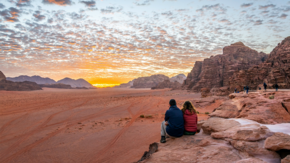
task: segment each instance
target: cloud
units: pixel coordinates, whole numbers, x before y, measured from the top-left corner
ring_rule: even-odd
[[[258,21],[254,21],[254,25],[262,25],[263,24],[263,20],[256,20]]]
[[[113,13],[122,11],[123,7],[122,6],[116,7],[112,6],[108,6],[104,9],[101,9],[101,13],[106,14],[113,14]]]
[[[96,3],[95,0],[92,0],[88,1],[79,1],[84,4],[88,7],[95,7]]]
[[[288,15],[287,14],[283,14],[278,18],[285,19],[286,19]]]
[[[20,11],[20,10],[17,9],[13,7],[9,7],[11,8],[1,11],[0,10],[0,15],[4,17],[5,20],[11,22],[15,22],[19,21],[18,19]]]
[[[71,5],[72,3],[72,1],[70,0],[43,0],[41,1],[45,4],[54,4],[62,6]]]
[[[18,0],[17,4],[16,2],[17,7],[24,7],[31,6],[31,0]]]
[[[133,3],[138,6],[143,6],[150,5],[150,2],[155,0],[136,0],[138,1]]]
[[[269,5],[259,6],[259,9],[264,9],[273,8],[277,6],[272,4],[271,4],[267,4]]]
[[[245,3],[241,5],[242,8],[246,8],[252,6],[254,4],[252,3]]]
[[[5,8],[5,4],[4,6],[1,2],[0,4],[0,9]]]
[[[36,12],[32,15],[34,16],[36,21],[41,21],[45,19],[46,18],[43,14],[42,16],[40,11],[34,11]]]

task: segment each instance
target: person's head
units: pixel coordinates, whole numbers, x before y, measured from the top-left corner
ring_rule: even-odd
[[[169,105],[172,106],[176,105],[176,103],[175,99],[171,99],[169,102]]]
[[[192,114],[196,114],[196,110],[192,103],[189,101],[185,101],[184,105],[183,103],[183,107],[182,110],[184,114],[186,110],[189,110]]]

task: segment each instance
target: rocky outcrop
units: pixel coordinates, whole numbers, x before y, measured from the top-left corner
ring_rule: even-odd
[[[6,76],[0,71],[0,82],[6,80]]]
[[[233,120],[228,120],[221,118],[211,118],[205,122],[201,127],[202,128],[204,133],[206,134],[210,134],[214,132],[218,132],[227,130],[227,129],[237,126],[241,125],[239,123]]]
[[[70,85],[59,83],[55,84],[39,84],[40,87],[54,88],[67,89],[72,89],[72,87]]]
[[[243,69],[235,72],[229,81],[230,81],[230,87],[232,91],[236,88],[240,91],[242,90],[244,85],[248,85],[250,89],[257,89],[258,87],[262,87],[263,82],[267,83],[268,87],[269,88],[273,88],[273,85],[277,83],[280,89],[281,88],[290,88],[290,79],[289,81],[290,75],[290,37],[288,37],[285,39],[280,43],[278,45],[270,54],[268,58],[265,62],[260,64],[256,66],[253,66],[247,69]]]
[[[283,149],[285,149],[290,150],[290,135],[278,132],[276,133],[272,136],[266,139],[265,144],[265,148],[270,150],[277,151]]]
[[[27,81],[34,82],[38,84],[54,84],[57,82],[53,80],[54,79],[39,77],[41,76],[32,76],[20,75],[22,76],[14,77],[15,78],[8,77],[7,80],[15,82],[22,82]]]
[[[163,80],[165,81],[161,82],[156,86],[151,88],[152,89],[163,89],[168,88],[175,89],[179,89],[181,88],[181,84],[179,82],[175,81],[176,82],[172,82],[169,80]]]
[[[159,75],[154,75],[147,77],[140,77],[134,80],[134,82],[132,88],[151,88],[157,86],[157,85],[165,80],[169,80],[169,77],[168,77],[164,75],[158,74]]]
[[[223,48],[223,55],[218,55],[208,58],[203,61],[197,61],[194,66],[192,70],[188,75],[181,88],[199,92],[201,88],[208,88],[208,89],[224,87],[229,86],[230,78],[234,73],[235,71],[244,70],[248,69],[248,68],[261,63],[268,57],[265,53],[260,53],[244,45],[243,43],[239,42]]]
[[[61,83],[64,84],[69,85],[74,88],[79,87],[94,88],[90,83],[83,79],[78,79],[76,80],[68,78],[64,78],[64,79],[57,81],[57,83]]]
[[[290,99],[287,92],[272,92],[270,93],[254,93],[248,94],[238,93],[234,93],[228,96],[232,99],[225,101],[210,114],[208,114],[212,117],[233,118],[243,118],[253,120],[257,122],[265,124],[288,123],[290,122],[290,115],[287,108],[285,108],[289,106],[281,105],[285,102],[289,101]],[[269,96],[274,96],[274,99],[269,99]]]
[[[25,91],[38,90],[42,90],[42,88],[34,82],[24,81],[26,82],[14,82],[6,80],[6,78],[4,74],[0,71],[0,90],[13,91]]]

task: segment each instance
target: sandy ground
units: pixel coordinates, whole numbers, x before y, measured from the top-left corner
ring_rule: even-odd
[[[61,162],[72,163],[89,162],[112,163],[114,162],[123,163],[138,161],[146,150],[148,150],[149,144],[160,140],[160,124],[163,120],[165,111],[169,108],[168,101],[174,97],[179,105],[185,101],[200,97],[200,94],[189,93],[185,91],[153,90],[141,89],[108,89],[86,90],[75,90],[53,89],[47,88],[41,91],[23,92],[12,92],[0,91],[0,162],[5,163],[9,162],[14,163],[32,163]],[[206,108],[198,108],[199,112],[211,111],[219,104],[214,104]],[[207,119],[208,116],[204,114],[199,114],[199,119]],[[140,118],[140,115],[146,116],[149,118]]]

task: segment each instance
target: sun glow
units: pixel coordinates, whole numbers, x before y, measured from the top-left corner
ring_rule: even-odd
[[[113,87],[121,84],[93,84],[93,86],[100,88]]]

